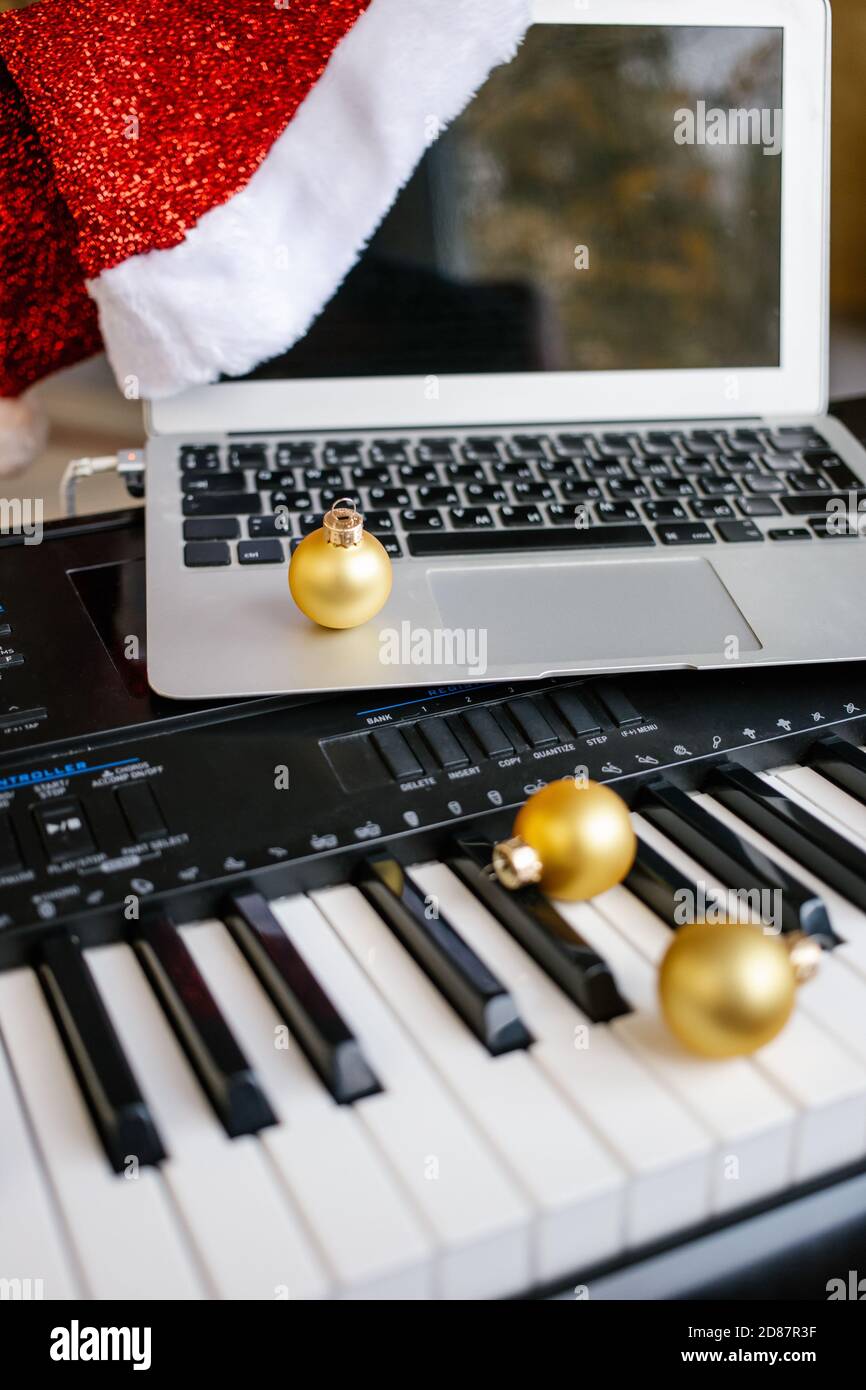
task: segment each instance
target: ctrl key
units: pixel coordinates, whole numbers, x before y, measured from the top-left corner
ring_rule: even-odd
[[[184,563],[186,567],[208,567],[229,565],[231,559],[229,545],[223,541],[197,541],[185,543],[184,548]]]

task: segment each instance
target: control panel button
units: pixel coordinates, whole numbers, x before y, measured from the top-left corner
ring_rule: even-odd
[[[628,698],[616,687],[606,682],[601,682],[593,687],[593,690],[611,716],[615,724],[619,727],[640,723],[643,718]]]
[[[0,872],[6,872],[13,871],[22,867],[22,863],[20,851],[15,834],[8,815],[1,815],[0,820]]]
[[[465,751],[444,719],[433,719],[422,722],[418,727],[419,732],[441,767],[446,770],[466,765],[469,760]]]
[[[400,730],[388,727],[372,735],[372,742],[395,779],[402,780],[423,775],[423,769]]]
[[[552,693],[550,697],[553,704],[571,731],[579,736],[601,732],[601,725],[597,716],[592,713],[582,699],[571,689]]]
[[[167,827],[151,787],[146,783],[138,783],[117,790],[116,797],[131,832],[136,840],[143,840],[166,833]]]
[[[501,757],[515,752],[512,743],[490,711],[485,708],[479,708],[468,712],[462,717],[487,757]]]
[[[555,731],[536,705],[529,698],[509,702],[507,706],[508,712],[514,720],[530,747],[540,747],[557,741],[557,736]]]
[[[93,852],[95,845],[79,801],[66,801],[40,807],[34,813],[49,859],[53,862]]]

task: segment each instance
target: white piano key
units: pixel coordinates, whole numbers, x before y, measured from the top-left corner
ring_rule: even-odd
[[[89,950],[86,958],[121,1042],[134,1063],[143,1090],[170,1155],[161,1170],[218,1298],[272,1300],[285,1288],[292,1299],[320,1298],[329,1293],[329,1283],[293,1210],[285,1199],[253,1135],[230,1140],[213,1112],[131,949],[123,943]]]
[[[258,1137],[307,1221],[332,1272],[340,1296],[369,1299],[430,1298],[433,1294],[433,1247],[393,1171],[381,1156],[352,1106],[338,1106],[293,1039],[288,1038],[280,1016],[222,923],[214,921],[181,929],[184,940],[251,1063],[280,1123],[261,1131]],[[306,906],[322,931],[324,925],[312,904]]]
[[[830,1169],[858,1160],[866,1151],[866,1068],[798,1007],[780,1035],[751,1058],[751,1064],[771,1080],[798,1110],[794,1134],[793,1180],[804,1181]],[[674,935],[667,925],[623,886],[596,900],[599,906],[612,908],[607,917],[657,969]],[[660,835],[659,852],[668,854],[664,837]]]
[[[78,1278],[67,1244],[60,1212],[54,1204],[42,1158],[35,1145],[24,1114],[5,1050],[0,1039],[0,1280],[30,1282],[31,1289],[39,1287],[38,1296],[50,1300],[82,1297]]]
[[[516,999],[519,1013],[538,1041],[531,1051],[536,1060],[611,1148],[629,1174],[626,1201],[626,1241],[630,1246],[652,1241],[700,1221],[708,1215],[709,1161],[712,1147],[706,1132],[668,1091],[616,1038],[607,1024],[592,1024],[445,864],[428,864],[411,870],[422,891],[434,896],[465,939],[499,976]]]
[[[769,779],[781,784],[792,800],[799,801],[805,808],[826,821],[835,830],[854,840],[862,848],[866,848],[866,806],[813,768],[796,765],[788,765],[772,769]]]
[[[859,823],[853,815],[844,821],[844,803],[849,803],[866,820],[866,811],[855,801],[811,769],[796,767],[761,774],[764,780],[777,786],[783,793],[833,830],[843,835],[866,851],[866,840],[859,833]],[[817,878],[812,879],[824,896],[835,928],[844,941],[834,952],[834,956],[866,978],[866,913]],[[804,881],[811,881],[806,870],[800,870]]]
[[[593,903],[558,904],[560,911],[610,962],[623,994],[637,1005],[634,1013],[613,1021],[613,1031],[647,1063],[716,1140],[712,1179],[711,1205],[714,1212],[725,1212],[778,1191],[790,1184],[793,1161],[794,1107],[744,1059],[716,1061],[692,1056],[674,1039],[660,1017],[657,995],[657,970],[634,948],[623,925],[634,915],[654,915],[623,888],[598,897]]]
[[[310,914],[310,900],[293,896],[271,904],[273,912],[323,983],[361,1042],[385,1090],[358,1103],[355,1110],[393,1166],[433,1235],[437,1254],[436,1286],[440,1298],[491,1298],[527,1289],[533,1282],[530,1255],[531,1212],[515,1183],[453,1100],[404,1029],[316,906]],[[350,926],[376,914],[355,889],[335,888],[320,896],[331,907],[347,913]]]
[[[28,1114],[69,1231],[89,1294],[96,1299],[196,1299],[206,1292],[159,1171],[144,1166],[135,1177],[113,1172],[89,1115],[37,979],[29,969],[0,974],[0,1024]]]
[[[832,924],[845,943],[830,952],[825,952],[817,976],[798,991],[798,1007],[817,1019],[825,1029],[862,1062],[866,1063],[866,967],[863,960],[866,943],[866,916],[825,884],[710,796],[701,793],[695,799],[744,838],[775,857],[780,865],[796,873],[824,899]]]
[[[339,888],[314,895],[317,903],[470,1115],[483,1130],[532,1202],[536,1220],[534,1249],[536,1279],[547,1281],[618,1252],[624,1241],[624,1171],[588,1127],[567,1105],[532,1058],[523,1051],[491,1057],[443,998],[374,911],[354,888]]]

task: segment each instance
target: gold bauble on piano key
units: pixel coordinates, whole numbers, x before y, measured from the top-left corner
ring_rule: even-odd
[[[324,516],[322,527],[304,538],[292,554],[287,579],[293,599],[304,614],[320,626],[333,629],[346,629],[360,626],[378,613],[387,601],[392,587],[391,560],[381,543],[364,529],[363,519],[350,499],[340,499]]]
[[[680,927],[661,964],[658,985],[662,1013],[672,1032],[688,1050],[708,1058],[726,1058],[753,1053],[775,1038],[785,1025],[793,1009],[797,987],[817,973],[821,952],[819,942],[799,932],[781,936],[767,934],[760,926],[739,922],[695,922]]]
[[[514,820],[513,837],[494,846],[493,868],[501,883],[511,891],[534,882],[553,897],[573,901],[592,898],[621,882],[631,869],[638,846],[627,806],[617,794],[603,784],[566,778],[541,788],[528,799]]]

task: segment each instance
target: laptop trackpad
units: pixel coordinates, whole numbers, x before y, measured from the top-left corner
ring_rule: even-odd
[[[717,656],[719,661],[735,659],[738,651],[759,651],[762,646],[709,561],[697,558],[678,561],[559,563],[532,566],[504,564],[429,571],[427,576],[445,628],[487,629],[487,665],[496,667],[529,662],[551,671],[589,662],[680,661]]]

